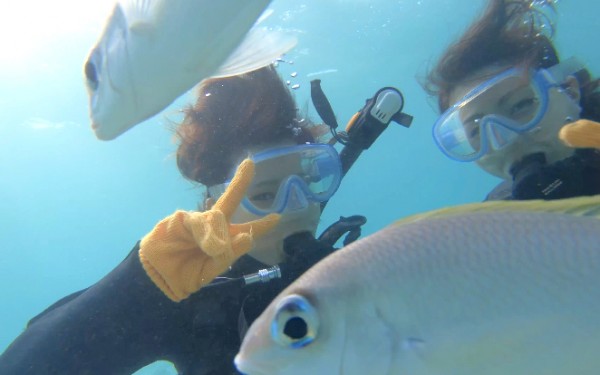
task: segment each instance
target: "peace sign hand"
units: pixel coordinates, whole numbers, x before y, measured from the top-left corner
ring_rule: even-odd
[[[231,217],[244,197],[254,175],[254,164],[249,158],[240,164],[232,181],[225,192],[210,210],[203,212],[195,212],[177,211],[157,224],[153,230],[141,240],[139,255],[140,259],[148,275],[159,288],[172,300],[178,302],[195,292],[228,269],[238,258],[246,253],[252,248],[254,241],[270,231],[278,224],[281,215],[271,214],[257,220],[241,224],[230,224]]]

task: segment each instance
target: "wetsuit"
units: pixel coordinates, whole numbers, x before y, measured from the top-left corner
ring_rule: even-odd
[[[216,282],[178,303],[172,302],[154,285],[143,269],[138,257],[139,242],[132,250],[123,262],[100,281],[88,288],[62,299],[31,320],[23,333],[15,339],[0,357],[0,374],[39,375],[69,374],[78,375],[109,375],[130,374],[157,360],[171,361],[182,375],[238,374],[233,365],[233,359],[239,348],[244,330],[266,307],[277,294],[311,266],[334,250],[335,241],[317,240],[309,234],[299,234],[286,239],[285,247],[287,258],[281,265],[282,277],[265,284],[254,284],[242,287],[240,282]],[[268,267],[248,256],[243,256],[224,276],[235,278]]]
[[[549,200],[600,194],[600,151],[593,149],[579,149],[572,156],[551,164],[547,164],[543,154],[533,154],[528,156],[511,168],[512,180],[503,182],[494,188],[488,195],[486,200],[518,200],[541,199]]]

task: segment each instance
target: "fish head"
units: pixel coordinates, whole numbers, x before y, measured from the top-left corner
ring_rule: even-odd
[[[101,38],[91,51],[84,65],[84,71],[86,87],[88,91],[91,125],[97,137],[102,140],[111,140],[124,132],[136,123],[131,124],[133,115],[138,104],[133,79],[128,48],[128,32],[127,21],[120,4],[116,4],[113,13],[109,19]]]
[[[338,309],[334,309],[332,304],[322,303],[316,293],[307,293],[301,290],[288,292],[284,291],[252,325],[245,336],[239,353],[235,358],[235,364],[239,371],[247,375],[262,375],[273,374],[286,375],[328,373],[339,373],[342,365],[342,353],[344,338],[344,325],[343,308],[337,304]]]

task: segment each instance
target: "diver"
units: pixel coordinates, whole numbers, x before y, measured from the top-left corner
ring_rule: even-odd
[[[429,93],[437,96],[440,115],[433,127],[433,136],[436,144],[445,155],[454,160],[466,162],[475,162],[485,171],[504,180],[487,196],[488,200],[559,199],[600,193],[600,151],[590,148],[574,149],[559,141],[558,134],[564,125],[582,119],[600,121],[600,95],[597,91],[599,83],[576,57],[560,60],[552,41],[554,27],[551,17],[555,10],[552,2],[524,0],[513,1],[490,0],[484,13],[457,42],[449,46],[429,75],[425,86]]]
[[[344,174],[360,152],[344,157],[330,144],[319,140],[323,128],[298,119],[293,97],[275,70],[269,67],[241,76],[205,80],[198,88],[197,103],[185,110],[184,121],[175,129],[178,138],[177,165],[183,177],[207,187],[202,211],[178,211],[162,220],[137,243],[122,263],[94,285],[60,300],[32,319],[26,328],[0,356],[0,374],[130,374],[158,360],[166,360],[174,364],[179,374],[192,375],[237,374],[232,362],[246,329],[277,294],[314,264],[335,250],[336,241],[345,236],[344,246],[357,238],[366,219],[359,215],[343,217],[314,238],[322,209],[338,188]],[[359,130],[372,120],[366,119],[353,125]],[[356,138],[348,137],[349,144],[356,144]]]

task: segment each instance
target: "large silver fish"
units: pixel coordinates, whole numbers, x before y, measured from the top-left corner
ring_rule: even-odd
[[[90,115],[94,132],[99,139],[112,140],[130,128],[163,110],[177,98],[202,80],[210,76],[226,76],[244,73],[267,65],[294,46],[296,42],[295,38],[280,32],[268,31],[264,28],[252,27],[271,0],[121,0],[116,3],[112,14],[99,41],[90,53],[84,66],[84,70],[89,96]]]
[[[267,374],[422,375],[600,375],[600,196],[549,202],[495,202],[463,206],[420,215],[402,221],[334,253],[316,265],[280,294],[250,328],[235,361],[239,371],[249,375]]]

